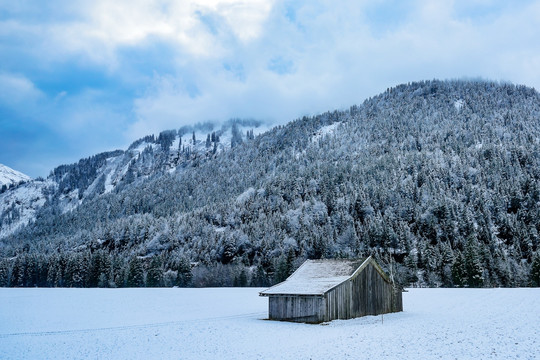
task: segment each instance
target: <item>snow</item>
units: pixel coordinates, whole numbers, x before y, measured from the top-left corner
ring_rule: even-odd
[[[99,170],[102,174],[106,174],[104,187],[105,187],[104,193],[108,193],[112,192],[118,183],[121,179],[127,172],[129,168],[129,162],[124,160],[126,159],[123,153],[122,155],[108,158],[105,167]],[[94,182],[95,183],[99,182],[99,175]]]
[[[320,295],[331,289],[351,277],[355,271],[362,263],[362,261],[340,260],[334,260],[326,259],[324,260],[307,260],[285,281],[261,292],[262,295],[281,294]]]
[[[455,105],[456,111],[458,111],[459,112],[462,108],[464,104],[465,103],[463,99],[459,99],[454,102],[454,107]]]
[[[0,212],[13,206],[19,211],[19,218],[10,223],[4,223],[0,230],[0,237],[1,237],[11,234],[22,226],[34,220],[36,212],[45,204],[46,200],[45,196],[43,194],[43,190],[53,184],[49,181],[32,181],[0,194]]]
[[[322,127],[316,132],[313,135],[311,141],[315,142],[320,139],[335,132],[335,131],[341,123],[342,122],[335,122],[335,123]]]
[[[538,313],[540,305],[540,289],[411,289],[403,295],[405,312],[337,321],[319,325],[266,321],[268,298],[258,297],[259,288],[157,289],[4,289],[0,290],[0,358],[5,359],[277,359],[357,359],[361,358],[412,359],[534,359],[540,357],[540,323]]]
[[[248,188],[248,189],[238,196],[236,200],[237,204],[243,205],[244,204],[254,197],[256,193],[255,189],[251,187]]]
[[[151,145],[150,143],[142,141],[137,147],[136,147],[130,150],[132,154],[136,155],[138,156],[134,156],[134,158],[138,158],[140,155],[144,150],[144,149],[150,145]]]
[[[180,144],[179,145],[180,141],[181,136],[175,136],[175,138],[172,143],[170,147],[170,149],[178,149]]]
[[[32,179],[26,175],[15,170],[9,167],[2,164],[0,164],[0,186],[5,185],[10,185],[18,183],[22,181],[28,181]]]

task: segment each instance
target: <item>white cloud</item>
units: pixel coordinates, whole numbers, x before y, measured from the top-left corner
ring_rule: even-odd
[[[159,41],[167,43],[181,53],[197,57],[217,57],[225,51],[222,40],[231,41],[249,42],[260,35],[264,23],[272,7],[272,1],[264,0],[192,0],[186,1],[162,0],[158,1],[148,0],[97,0],[85,2],[80,8],[80,15],[72,21],[62,21],[47,27],[45,39],[48,45],[50,57],[63,59],[67,56],[81,55],[88,61],[106,65],[115,71],[120,65],[115,52],[125,47],[135,47],[144,46],[149,42]],[[206,25],[200,15],[217,18],[220,25],[219,33],[215,33]]]
[[[0,102],[5,106],[17,108],[22,104],[27,106],[36,102],[44,97],[43,93],[38,89],[36,87],[32,81],[31,81],[23,75],[6,73],[0,73],[0,97]]]
[[[435,78],[456,78],[466,76],[480,76],[497,80],[518,80],[528,85],[538,87],[540,80],[537,66],[540,56],[540,48],[533,45],[540,34],[538,4],[507,10],[477,25],[470,17],[461,18],[455,13],[452,1],[418,1],[402,24],[380,35],[372,32],[368,23],[362,22],[365,4],[352,2],[337,6],[333,3],[317,2],[297,4],[294,22],[284,17],[286,7],[282,2],[275,5],[258,36],[247,43],[221,43],[232,46],[232,50],[203,61],[194,58],[183,59],[183,65],[178,74],[154,78],[151,91],[135,100],[136,123],[128,131],[138,136],[187,123],[240,116],[257,117],[283,122],[305,114],[346,107],[401,82]],[[290,71],[273,71],[272,62],[281,58]],[[187,90],[186,76],[189,84],[197,89],[196,95]],[[222,66],[231,62],[236,66]],[[232,70],[241,71],[240,76]]]
[[[263,26],[272,8],[274,1],[266,0],[246,0],[242,1],[234,0],[214,0],[212,1],[200,1],[199,5],[208,9],[223,17],[228,25],[239,40],[246,42],[258,38],[263,30]]]
[[[187,0],[183,1],[169,0],[80,0],[73,3],[59,4],[56,12],[46,4],[36,7],[43,9],[43,18],[35,15],[36,5],[22,0],[21,4],[15,7],[0,3],[0,10],[13,15],[12,19],[0,20],[0,38],[20,38],[31,42],[31,47],[26,51],[41,60],[56,63],[74,60],[81,63],[104,65],[111,72],[121,71],[121,63],[116,53],[125,48],[135,48],[144,47],[154,42],[162,42],[183,56],[204,57],[219,57],[231,50],[226,43],[231,42],[247,43],[259,37],[275,0]],[[213,30],[204,19],[215,19],[216,26]],[[33,14],[29,19],[20,14]]]

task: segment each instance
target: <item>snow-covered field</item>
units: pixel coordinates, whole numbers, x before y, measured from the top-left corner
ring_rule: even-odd
[[[503,359],[540,359],[540,289],[411,289],[404,294],[404,312],[328,323],[319,325],[266,321],[268,299],[257,296],[261,289],[245,288],[192,289],[4,289],[0,290],[0,359],[305,359]]]

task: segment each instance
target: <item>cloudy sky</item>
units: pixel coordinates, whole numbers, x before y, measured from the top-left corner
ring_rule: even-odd
[[[452,0],[308,0],[302,1],[240,0],[0,0],[0,162],[31,176],[46,176],[53,167],[104,151],[125,147],[141,136],[202,121],[221,121],[234,117],[246,117],[284,123],[304,115],[346,108],[399,83],[427,79],[483,78],[523,84],[540,89],[540,1]]]

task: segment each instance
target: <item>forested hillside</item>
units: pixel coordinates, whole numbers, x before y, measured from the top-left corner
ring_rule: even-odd
[[[136,141],[125,151],[119,150],[101,153],[81,160],[74,164],[57,166],[46,179],[40,178],[30,181],[29,177],[0,189],[0,239],[15,232],[24,226],[51,211],[55,214],[68,212],[101,195],[115,191],[120,191],[136,181],[140,181],[180,169],[213,157],[221,152],[239,145],[246,139],[253,139],[255,132],[260,133],[265,129],[260,121],[240,119],[232,119],[222,124],[205,123],[191,126],[184,126],[178,130],[167,130],[155,135],[146,136]],[[0,167],[0,178],[4,172]],[[245,136],[241,133],[245,129]],[[5,192],[10,187],[11,191]]]
[[[187,149],[176,143],[179,131],[165,132],[161,141],[154,137],[142,139],[125,152],[110,153],[91,159],[92,167],[80,163],[56,169],[46,181],[55,184],[40,191],[45,196],[26,225],[11,226],[17,206],[3,202],[1,227],[12,226],[0,241],[0,286],[265,286],[282,280],[307,258],[375,256],[405,286],[524,286],[540,284],[540,254],[538,249],[540,225],[540,94],[528,87],[479,81],[428,81],[397,86],[346,111],[336,111],[299,119],[258,135],[232,127],[230,145],[216,152],[216,135],[209,132],[205,141]],[[182,158],[169,157],[171,145]],[[112,157],[122,164],[110,171]],[[20,187],[1,194],[6,198]],[[109,174],[119,174],[116,181]]]

